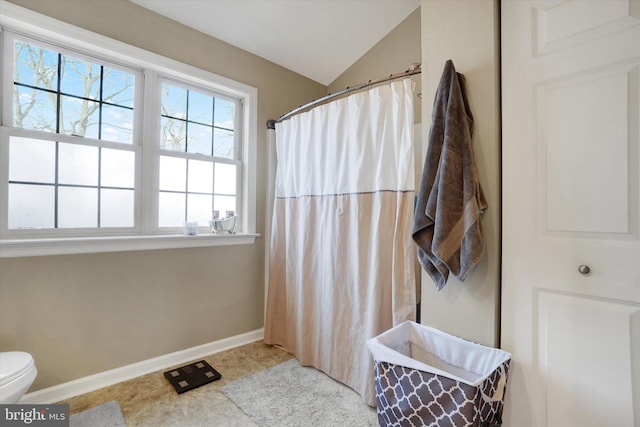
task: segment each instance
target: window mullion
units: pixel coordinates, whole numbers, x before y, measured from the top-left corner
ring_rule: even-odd
[[[159,194],[159,182],[160,118],[160,92],[157,72],[150,70],[144,70],[143,93],[144,98],[142,112],[140,119],[140,139],[142,147],[142,154],[140,163],[141,171],[136,174],[141,192],[139,206],[142,234],[150,234],[157,231]]]
[[[189,153],[189,118],[190,120],[189,111],[189,99],[190,91],[188,88],[186,91],[185,120],[185,152]],[[189,203],[190,199],[189,194],[189,172],[190,162],[191,161],[187,160],[185,174],[186,172],[185,181],[185,204],[184,215],[185,221],[189,219]]]
[[[8,217],[8,187],[9,165],[8,153],[9,151],[9,136],[4,126],[10,127],[12,123],[13,87],[13,79],[6,78],[2,78],[0,89],[0,126],[0,157],[0,230],[3,234],[7,231]],[[14,40],[2,29],[0,29],[0,41],[2,49],[2,60],[0,64],[0,76],[13,76],[13,61],[5,60],[5,52],[10,52]]]
[[[63,119],[61,107],[61,94],[60,96],[61,88],[62,66],[62,54],[58,53],[57,75],[56,88],[56,129],[55,133],[58,134],[62,133],[61,130],[61,123]]]
[[[102,180],[102,161],[103,147],[98,147],[98,173],[97,204],[98,202],[97,211],[97,224],[98,228],[102,227],[102,199],[103,195]],[[103,104],[103,94],[104,72],[104,66],[100,65],[100,75],[98,99],[98,139],[102,140]]]

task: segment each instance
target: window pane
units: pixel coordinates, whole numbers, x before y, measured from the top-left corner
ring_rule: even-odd
[[[103,189],[101,192],[100,209],[101,219],[101,227],[134,227],[134,190],[121,190]]]
[[[28,85],[55,90],[57,87],[58,65],[58,53],[37,46],[16,41],[14,45],[15,64],[14,69],[14,82],[17,82]]]
[[[186,119],[187,95],[187,91],[186,89],[174,86],[167,83],[162,83],[162,90],[161,114],[167,116],[178,118]]]
[[[101,186],[118,187],[133,188],[135,184],[135,154],[134,152],[103,148],[101,155]]]
[[[98,197],[98,190],[93,188],[59,187],[58,192],[58,228],[68,228],[97,227]]]
[[[236,213],[236,197],[228,196],[214,196],[214,211],[219,211],[219,217],[223,218],[235,215]]]
[[[228,131],[219,129],[215,129],[214,134],[214,156],[218,157],[231,159],[235,158],[234,141],[234,135],[232,131]]]
[[[62,184],[89,185],[98,185],[98,148],[64,143],[59,143],[59,152],[58,156],[59,160],[58,181]]]
[[[202,161],[189,160],[188,181],[188,192],[213,193],[213,163]]]
[[[188,208],[187,215],[187,220],[192,221],[198,221],[198,224],[202,226],[208,226],[208,222],[212,217],[212,196],[210,195],[188,194],[187,199],[187,204]]]
[[[9,184],[8,197],[8,229],[35,228],[54,228],[54,208],[55,198],[53,186],[35,185]]]
[[[64,55],[29,44],[17,42],[15,46],[14,99],[13,123],[15,127],[53,132],[125,143],[133,143],[133,112],[135,88],[135,74],[104,66],[98,63],[72,56]],[[61,71],[58,75],[58,60]]]
[[[197,153],[212,156],[212,127],[196,124],[189,122],[188,125],[188,136],[187,151],[191,153]]]
[[[181,227],[185,219],[185,202],[186,204],[185,194],[160,192],[159,197],[159,212],[158,219],[160,227]]]
[[[215,170],[215,193],[219,194],[236,195],[236,167],[235,165],[220,163],[216,163]]]
[[[173,157],[161,156],[160,159],[160,172],[159,189],[167,191],[186,191],[186,159],[174,158]]]
[[[55,142],[15,137],[10,137],[9,160],[9,181],[24,181],[44,183],[55,183]]]
[[[135,75],[133,74],[111,68],[105,66],[103,71],[104,75],[103,88],[103,96],[102,100],[109,103],[132,108],[134,105],[135,83]]]
[[[14,86],[14,93],[14,109],[14,116],[13,123],[15,127],[51,132],[55,132],[57,123],[56,112],[57,96],[37,89]]]
[[[100,103],[66,96],[62,96],[61,105],[61,124],[60,133],[80,136],[98,139],[99,109]]]
[[[161,124],[161,149],[179,151],[183,152],[186,151],[186,121],[178,120],[162,117]]]
[[[130,144],[132,143],[133,133],[133,110],[115,106],[103,105],[102,110],[102,126],[100,139],[105,140]]]
[[[60,84],[62,93],[93,99],[99,99],[100,91],[100,84],[101,74],[99,65],[78,58],[62,55],[62,72]]]
[[[222,127],[226,129],[234,130],[235,107],[235,103],[227,100],[216,98],[215,101],[215,113],[214,122],[215,126]]]
[[[205,124],[211,125],[213,120],[213,109],[214,101],[213,97],[195,92],[190,90],[188,100],[188,120]]]

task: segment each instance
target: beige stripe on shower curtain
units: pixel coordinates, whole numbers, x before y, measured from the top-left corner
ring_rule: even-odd
[[[414,320],[416,303],[414,259],[415,251],[411,236],[414,200],[413,85],[410,78],[390,83],[326,104],[276,125],[277,167],[271,237],[265,331],[265,342],[282,346],[296,356],[301,364],[315,367],[360,393],[366,404],[375,405],[372,358],[365,344],[366,340],[406,320]]]

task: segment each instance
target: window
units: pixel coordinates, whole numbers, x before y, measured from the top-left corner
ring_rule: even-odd
[[[245,85],[77,28],[51,20],[8,3],[0,19],[2,27],[2,125],[0,129],[0,175],[0,256],[29,255],[249,243],[255,240],[255,160],[256,90]],[[209,219],[237,216],[237,234],[224,237],[209,233]],[[194,238],[181,236],[184,221],[198,221],[200,234]]]
[[[135,165],[139,150],[134,149],[134,103],[137,72],[133,70],[124,70],[111,64],[68,54],[37,42],[14,38],[5,56],[12,53],[12,128],[9,132],[8,164],[7,230],[22,230],[117,228],[133,228],[135,224]]]
[[[236,101],[224,98],[192,88],[181,86],[169,81],[162,81],[161,86],[161,122],[159,182],[159,227],[168,227],[180,225],[185,221],[198,221],[200,225],[207,225],[207,220],[235,216],[238,211],[238,174],[241,169],[240,154],[236,140],[236,111],[240,107]]]

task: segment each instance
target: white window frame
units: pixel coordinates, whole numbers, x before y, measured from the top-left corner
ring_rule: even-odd
[[[35,39],[46,40],[48,44],[60,45],[63,49],[94,54],[109,61],[142,71],[145,86],[142,100],[141,155],[136,172],[136,179],[140,195],[135,208],[140,210],[138,228],[123,235],[116,230],[113,234],[98,233],[77,237],[70,231],[68,235],[57,233],[24,236],[14,230],[7,230],[6,208],[0,209],[0,258],[10,257],[176,248],[246,244],[253,244],[257,236],[256,231],[256,187],[257,89],[250,86],[100,35],[53,19],[4,1],[0,0],[0,37],[9,32]],[[159,96],[151,92],[159,87],[158,78],[167,78],[226,95],[240,100],[241,127],[239,134],[242,166],[239,193],[241,210],[238,225],[239,233],[215,236],[202,226],[197,236],[184,236],[181,229],[161,230],[157,228],[159,141]],[[8,186],[8,158],[6,151],[2,151],[0,169],[0,200],[6,205]],[[3,99],[0,114],[12,111],[12,91],[6,83],[1,89]],[[0,128],[0,150],[7,150],[8,144],[7,128]],[[65,135],[51,134],[58,140],[64,139]],[[20,133],[12,128],[12,134]]]
[[[85,137],[80,137],[67,134],[34,130],[23,128],[12,127],[13,115],[13,79],[7,78],[2,83],[1,92],[8,95],[2,97],[3,103],[1,108],[3,124],[10,124],[0,128],[0,152],[3,158],[8,160],[8,140],[11,136],[71,144],[76,145],[109,148],[121,151],[129,151],[134,153],[136,158],[135,167],[135,186],[134,216],[137,220],[132,227],[112,228],[62,228],[33,230],[7,229],[7,205],[0,206],[0,233],[2,240],[44,238],[64,238],[84,236],[123,235],[140,234],[142,230],[140,218],[142,189],[141,180],[143,146],[142,139],[143,123],[142,116],[143,108],[135,108],[133,117],[134,123],[134,131],[131,144],[117,143]],[[65,47],[58,46],[45,41],[5,30],[0,33],[2,45],[1,52],[12,50],[15,41],[38,46],[67,56],[71,56],[95,63],[106,62],[106,58],[97,58],[89,56],[84,52],[74,52]],[[111,62],[104,65],[134,74],[137,82],[135,88],[134,105],[142,107],[143,74],[140,68]],[[7,199],[7,168],[0,164],[0,176],[3,180],[0,192],[3,201]],[[2,75],[11,77],[13,70],[11,61],[3,61]]]
[[[179,152],[168,150],[159,149],[160,156],[164,156],[197,160],[203,159],[207,161],[213,161],[216,163],[224,163],[236,165],[238,166],[236,181],[240,183],[236,197],[237,198],[235,211],[239,213],[239,221],[241,224],[244,215],[242,202],[243,188],[242,184],[244,179],[242,175],[243,154],[242,149],[242,128],[237,126],[242,120],[241,116],[243,108],[242,102],[228,97],[223,94],[212,92],[210,88],[188,84],[184,81],[178,81],[170,76],[162,75],[149,76],[153,82],[150,86],[160,88],[163,83],[168,83],[175,86],[197,91],[213,97],[225,99],[229,101],[236,101],[235,117],[234,122],[235,124],[234,135],[236,142],[234,146],[234,159],[229,159],[215,158],[212,156],[203,156],[198,154]],[[154,228],[154,232],[166,232],[167,230],[176,232],[180,231],[179,229],[161,228]],[[157,104],[155,114],[156,118],[161,116],[161,110]],[[152,209],[155,214],[159,213],[158,204]],[[158,218],[154,217],[153,224],[158,224]],[[153,128],[160,130],[160,125]],[[154,156],[156,160],[159,160],[159,156]],[[154,198],[154,202],[158,202],[158,198]],[[159,135],[153,137],[159,140]]]

